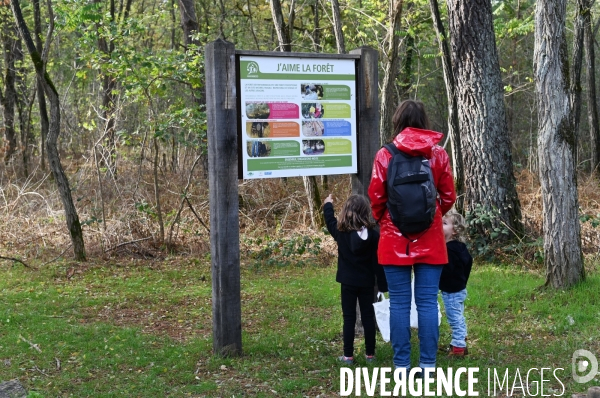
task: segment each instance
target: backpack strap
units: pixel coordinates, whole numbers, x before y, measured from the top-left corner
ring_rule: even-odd
[[[392,157],[399,154],[403,154],[402,153],[393,143],[389,143],[383,146],[383,147],[387,149],[392,155]]]

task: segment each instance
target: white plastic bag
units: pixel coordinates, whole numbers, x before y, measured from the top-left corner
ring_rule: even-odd
[[[412,279],[411,284],[412,296],[411,303],[410,320],[410,324],[411,328],[418,328],[418,315],[416,307],[414,289],[414,279]],[[438,326],[440,325],[442,316],[441,314],[439,301],[437,304],[438,310]]]
[[[379,329],[381,333],[382,337],[385,342],[390,342],[390,327],[389,320],[390,316],[389,303],[389,299],[386,299],[382,292],[378,292],[378,301],[381,297],[381,301],[373,303],[375,314],[376,321]]]

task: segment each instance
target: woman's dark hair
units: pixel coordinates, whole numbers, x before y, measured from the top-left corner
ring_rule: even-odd
[[[412,127],[422,129],[430,129],[430,124],[423,103],[419,101],[409,100],[404,100],[397,108],[393,116],[392,122],[393,120],[394,136],[395,136],[407,127]]]
[[[370,228],[375,227],[375,223],[372,218],[370,205],[366,197],[359,195],[351,195],[342,206],[338,219],[338,230],[343,232],[360,231],[363,227]]]

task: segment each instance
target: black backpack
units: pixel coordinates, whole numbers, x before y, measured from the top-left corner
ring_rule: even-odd
[[[433,181],[433,177],[429,160],[421,156],[411,156],[401,151],[392,143],[384,146],[392,155],[388,166],[387,179],[387,189],[388,197],[387,206],[393,223],[407,239],[413,242],[419,238],[428,230],[432,223],[436,212],[437,191]],[[409,250],[407,244],[407,256]]]

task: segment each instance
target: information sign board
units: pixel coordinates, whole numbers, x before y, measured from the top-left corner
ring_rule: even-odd
[[[357,174],[356,76],[355,59],[275,57],[271,56],[239,55],[239,71],[241,138],[242,177],[246,179],[259,178],[341,174]]]

